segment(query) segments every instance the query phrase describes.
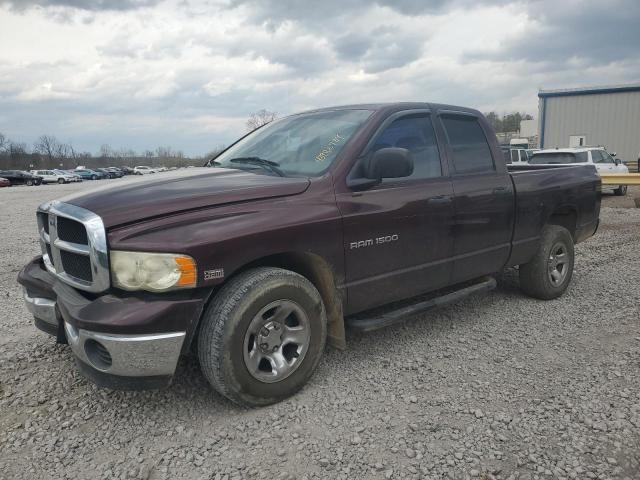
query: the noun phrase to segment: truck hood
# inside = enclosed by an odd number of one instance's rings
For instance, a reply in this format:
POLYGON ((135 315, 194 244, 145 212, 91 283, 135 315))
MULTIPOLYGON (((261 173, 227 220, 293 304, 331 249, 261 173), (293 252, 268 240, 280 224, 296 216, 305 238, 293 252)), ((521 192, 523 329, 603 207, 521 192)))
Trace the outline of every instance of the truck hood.
POLYGON ((65 197, 60 200, 89 210, 101 216, 104 224, 107 228, 180 212, 232 203, 294 195, 304 192, 308 188, 310 181, 305 178, 289 178, 258 174, 239 170, 203 167, 146 175, 133 179, 118 179, 110 180, 107 186, 90 191, 65 197))

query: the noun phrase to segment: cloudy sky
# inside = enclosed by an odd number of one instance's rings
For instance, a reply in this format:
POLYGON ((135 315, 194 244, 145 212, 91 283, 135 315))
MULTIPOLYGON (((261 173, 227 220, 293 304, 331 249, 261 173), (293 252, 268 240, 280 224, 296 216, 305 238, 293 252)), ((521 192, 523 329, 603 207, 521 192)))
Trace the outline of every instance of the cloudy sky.
POLYGON ((0 0, 0 131, 12 139, 30 144, 42 133, 52 134, 82 150, 96 152, 102 143, 141 151, 168 144, 191 155, 200 155, 243 134, 249 113, 265 107, 282 115, 319 106, 378 101, 421 100, 458 104, 502 113, 515 110, 537 114, 537 89, 640 82, 640 0, 543 0, 514 2, 506 0, 79 0, 0 0))

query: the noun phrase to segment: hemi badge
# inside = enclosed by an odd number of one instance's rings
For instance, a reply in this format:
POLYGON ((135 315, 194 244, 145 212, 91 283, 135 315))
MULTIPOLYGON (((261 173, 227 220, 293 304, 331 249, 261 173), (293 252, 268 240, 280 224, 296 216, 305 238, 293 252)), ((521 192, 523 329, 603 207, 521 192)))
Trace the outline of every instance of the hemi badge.
POLYGON ((218 269, 208 270, 204 271, 204 281, 208 280, 219 279, 224 278, 224 270, 225 269, 222 268, 218 269))

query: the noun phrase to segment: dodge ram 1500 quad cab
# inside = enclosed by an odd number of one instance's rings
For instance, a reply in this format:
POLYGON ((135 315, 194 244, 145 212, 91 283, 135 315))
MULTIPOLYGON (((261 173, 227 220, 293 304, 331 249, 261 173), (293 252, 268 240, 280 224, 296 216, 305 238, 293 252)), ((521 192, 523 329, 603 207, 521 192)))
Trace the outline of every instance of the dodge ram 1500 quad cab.
POLYGON ((97 384, 111 388, 151 388, 169 384, 181 354, 196 352, 202 371, 215 390, 234 401, 246 405, 266 405, 291 395, 305 384, 316 368, 326 343, 345 348, 345 326, 363 330, 379 328, 426 309, 496 285, 492 275, 508 266, 519 266, 520 287, 531 297, 548 300, 562 296, 572 277, 575 244, 593 235, 598 227, 601 183, 593 166, 540 166, 506 167, 494 132, 478 110, 424 102, 326 108, 281 118, 246 135, 202 167, 94 190, 43 204, 37 211, 38 233, 43 253, 23 268, 18 278, 37 327, 69 344, 81 372, 97 384))

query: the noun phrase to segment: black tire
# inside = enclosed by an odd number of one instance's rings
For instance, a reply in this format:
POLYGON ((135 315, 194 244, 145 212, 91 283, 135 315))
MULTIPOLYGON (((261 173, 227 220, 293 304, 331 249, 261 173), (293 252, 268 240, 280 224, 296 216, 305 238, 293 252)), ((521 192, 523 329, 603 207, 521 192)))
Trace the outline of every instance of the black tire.
POLYGON ((62 178, 61 178, 57 180, 58 184, 64 184, 67 182, 62 178))
POLYGON ((27 187, 28 186, 32 186, 34 185, 34 181, 30 179, 29 178, 26 182, 27 187))
POLYGON ((529 296, 540 299, 548 300, 560 297, 566 290, 571 280, 574 266, 574 246, 573 239, 569 231, 563 227, 555 225, 547 225, 543 230, 540 243, 537 251, 533 258, 526 264, 520 265, 519 269, 520 287, 529 296), (565 262, 561 270, 556 268, 561 278, 554 278, 554 274, 551 268, 560 251, 564 251, 565 262))
POLYGON ((92 175, 91 178, 91 180, 96 180, 98 179, 97 175, 92 175))
POLYGON ((614 195, 619 196, 626 196, 627 192, 627 186, 625 185, 621 185, 616 189, 614 191, 614 195))
POLYGON ((294 272, 278 268, 261 267, 241 273, 222 287, 203 314, 197 342, 198 355, 202 371, 215 390, 235 403, 247 406, 263 406, 277 402, 292 395, 305 385, 315 371, 325 346, 327 326, 325 310, 321 297, 314 285, 304 277, 294 272), (258 380, 250 373, 245 361, 245 337, 252 322, 265 307, 282 300, 296 303, 306 314, 310 331, 309 342, 304 356, 295 370, 281 380, 270 383, 258 380))

